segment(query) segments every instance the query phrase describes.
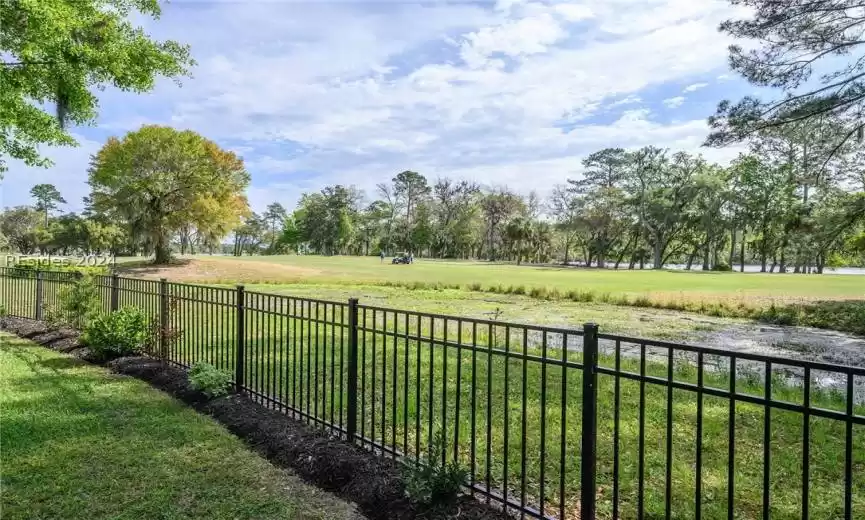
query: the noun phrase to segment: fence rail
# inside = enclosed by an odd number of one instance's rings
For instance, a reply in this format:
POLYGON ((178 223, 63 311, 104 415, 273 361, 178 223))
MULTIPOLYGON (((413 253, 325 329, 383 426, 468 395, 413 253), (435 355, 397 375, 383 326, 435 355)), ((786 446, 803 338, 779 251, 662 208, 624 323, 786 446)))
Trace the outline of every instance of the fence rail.
MULTIPOLYGON (((161 325, 157 348, 151 352, 182 368, 205 361, 234 374, 235 387, 255 400, 383 455, 411 462, 434 458, 463 465, 471 475, 466 487, 479 498, 521 517, 557 519, 632 518, 844 518, 865 518, 865 369, 656 341, 603 333, 592 323, 576 329, 501 322, 364 305, 355 299, 338 302, 246 291, 242 286, 227 288, 110 276, 93 276, 103 313, 131 305, 142 309, 161 325)), ((40 319, 57 312, 64 290, 80 278, 74 273, 42 272, 4 268, 0 270, 0 303, 10 316, 40 319)))

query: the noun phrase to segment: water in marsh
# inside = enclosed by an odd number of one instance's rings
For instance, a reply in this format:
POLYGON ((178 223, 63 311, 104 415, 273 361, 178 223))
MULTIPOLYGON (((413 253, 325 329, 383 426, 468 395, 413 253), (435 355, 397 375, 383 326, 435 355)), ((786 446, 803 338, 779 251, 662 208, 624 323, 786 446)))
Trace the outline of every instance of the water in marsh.
MULTIPOLYGON (((777 359, 808 361, 837 365, 865 367, 865 337, 834 331, 805 327, 772 325, 757 323, 726 324, 716 329, 690 333, 686 343, 713 348, 729 353, 744 353, 775 357, 772 368, 773 376, 782 378, 788 384, 799 386, 804 384, 804 372, 802 368, 785 365, 777 359)), ((842 372, 811 370, 813 388, 837 391, 843 394, 846 390, 847 378, 842 372)), ((741 376, 764 380, 766 363, 739 359, 737 363, 737 372, 741 376)), ((705 356, 705 362, 707 369, 724 373, 729 371, 729 358, 725 356, 705 356)), ((666 363, 668 354, 667 348, 650 348, 646 352, 647 360, 666 363)), ((854 400, 858 403, 865 403, 865 378, 856 377, 854 381, 854 400)), ((621 344, 621 352, 624 357, 639 358, 641 350, 638 344, 621 344)), ((696 363, 696 354, 688 352, 676 352, 676 362, 696 363)), ((612 355, 615 351, 615 342, 603 340, 599 345, 601 352, 612 355)))

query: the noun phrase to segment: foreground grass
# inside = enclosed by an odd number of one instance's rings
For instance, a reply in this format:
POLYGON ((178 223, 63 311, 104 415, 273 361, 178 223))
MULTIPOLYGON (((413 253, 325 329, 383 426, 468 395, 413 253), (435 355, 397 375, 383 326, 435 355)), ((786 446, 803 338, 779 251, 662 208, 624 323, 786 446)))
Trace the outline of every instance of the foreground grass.
POLYGON ((0 335, 0 421, 2 429, 3 518, 18 519, 58 518, 71 519, 205 518, 220 519, 351 518, 351 507, 307 485, 246 449, 241 441, 210 420, 139 381, 121 377, 6 335, 0 335))

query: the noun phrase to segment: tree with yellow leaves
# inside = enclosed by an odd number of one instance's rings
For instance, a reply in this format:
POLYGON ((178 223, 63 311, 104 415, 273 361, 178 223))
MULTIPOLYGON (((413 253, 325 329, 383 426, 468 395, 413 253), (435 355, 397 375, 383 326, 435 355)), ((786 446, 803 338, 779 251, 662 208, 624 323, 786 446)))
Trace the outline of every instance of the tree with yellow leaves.
POLYGON ((91 198, 94 208, 126 224, 134 238, 155 254, 155 264, 167 263, 170 259, 170 238, 184 226, 194 226, 201 235, 214 242, 224 237, 249 211, 244 192, 250 180, 241 158, 194 132, 153 125, 129 133, 121 139, 111 138, 93 158, 89 172, 89 182, 92 191, 91 198))

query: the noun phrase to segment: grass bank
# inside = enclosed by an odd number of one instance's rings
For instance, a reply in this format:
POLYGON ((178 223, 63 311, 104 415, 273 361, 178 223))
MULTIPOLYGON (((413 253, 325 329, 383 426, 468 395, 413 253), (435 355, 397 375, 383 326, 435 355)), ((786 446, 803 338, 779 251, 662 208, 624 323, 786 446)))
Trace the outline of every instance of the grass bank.
POLYGON ((4 518, 123 519, 151 518, 272 519, 300 518, 329 519, 352 518, 351 506, 301 482, 298 478, 269 464, 214 422, 139 381, 112 375, 105 370, 6 335, 0 335, 0 419, 2 423, 3 469, 2 509, 4 518))

